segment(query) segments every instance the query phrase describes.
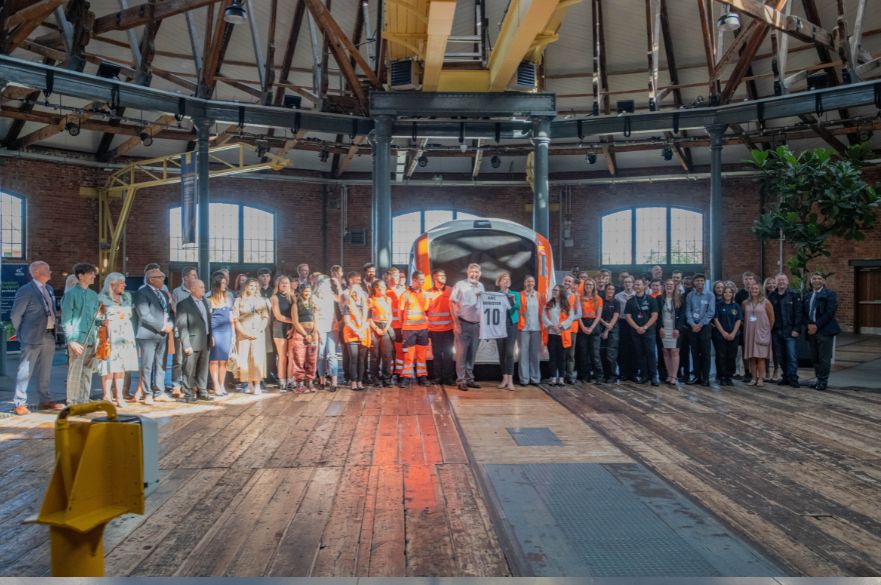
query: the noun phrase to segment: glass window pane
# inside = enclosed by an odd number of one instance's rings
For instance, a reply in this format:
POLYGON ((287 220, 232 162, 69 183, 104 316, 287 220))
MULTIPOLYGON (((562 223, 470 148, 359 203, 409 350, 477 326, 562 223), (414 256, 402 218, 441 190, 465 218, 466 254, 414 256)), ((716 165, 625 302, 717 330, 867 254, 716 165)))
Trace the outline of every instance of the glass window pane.
POLYGON ((239 261, 239 206, 234 204, 212 203, 209 212, 210 229, 209 238, 209 245, 211 262, 225 262, 234 263, 239 261))
POLYGON ((425 210, 424 213, 425 220, 424 231, 427 231, 441 224, 453 219, 453 210, 425 210))
POLYGON ((0 243, 0 255, 5 258, 24 258, 24 233, 23 210, 23 199, 3 192, 0 196, 0 243))
POLYGON ((632 235, 631 210, 623 210, 603 217, 601 229, 602 235, 602 245, 601 264, 606 265, 624 265, 632 263, 632 235))
POLYGON ((421 212, 417 211, 393 217, 392 230, 392 263, 396 265, 404 265, 408 263, 409 259, 409 253, 413 243, 421 233, 421 212))
POLYGON ((703 217, 701 213, 683 209, 671 208, 671 264, 703 264, 703 217))
POLYGON ((636 254, 635 263, 647 265, 667 263, 667 228, 666 215, 667 207, 652 207, 636 209, 636 254))
POLYGON ((243 261, 247 263, 274 263, 274 217, 272 213, 249 207, 243 207, 243 261))
POLYGON ((172 262, 198 262, 198 248, 197 244, 189 244, 184 246, 182 241, 181 210, 180 206, 169 209, 170 258, 172 262))
POLYGON ((455 211, 455 219, 460 220, 476 219, 480 219, 480 216, 465 212, 459 211, 455 211))

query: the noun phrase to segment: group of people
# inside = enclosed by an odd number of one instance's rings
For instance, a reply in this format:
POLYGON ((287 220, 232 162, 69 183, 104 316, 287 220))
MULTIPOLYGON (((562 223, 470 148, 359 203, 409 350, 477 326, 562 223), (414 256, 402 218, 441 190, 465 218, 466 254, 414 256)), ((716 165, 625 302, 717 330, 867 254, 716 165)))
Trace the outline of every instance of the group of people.
MULTIPOLYGON (((344 378, 354 392, 369 386, 455 384, 462 391, 480 387, 474 377, 474 363, 483 328, 485 291, 480 264, 469 264, 465 278, 449 287, 444 269, 410 273, 409 280, 395 267, 378 276, 373 263, 344 275, 341 266, 333 266, 328 274, 311 272, 308 264, 299 264, 296 275, 273 275, 269 269, 260 269, 255 277, 240 274, 231 287, 229 270, 216 270, 206 287, 193 266, 181 270, 181 285, 170 291, 158 263, 145 266, 144 284, 135 291, 126 291, 126 278, 118 272, 106 276, 99 294, 92 289, 99 271, 88 262, 75 265, 61 301, 61 322, 68 350, 67 404, 89 401, 93 373, 100 373, 104 398, 124 407, 133 397, 147 403, 179 399, 189 402, 227 395, 227 372, 237 377, 240 391, 259 395, 270 381, 283 392, 335 391, 344 378), (172 355, 171 395, 165 389, 167 356, 172 355), (139 372, 137 390, 129 396, 130 375, 139 372)), ((718 281, 710 288, 702 273, 684 277, 678 270, 665 279, 660 265, 642 277, 620 272, 616 285, 609 270, 598 270, 596 278, 575 269, 547 294, 537 289, 535 276, 526 276, 518 293, 508 272, 502 272, 495 280, 494 298, 501 303, 501 317, 494 334, 502 376, 499 388, 514 390, 515 364, 520 385, 541 384, 541 349, 548 348, 551 385, 628 380, 655 385, 685 383, 709 385, 713 348, 717 383, 730 386, 736 378, 761 387, 770 364, 783 375, 778 382, 799 388, 796 340, 803 333, 810 342, 818 391, 827 388, 834 337, 841 331, 836 320, 837 298, 819 272, 810 276, 811 291, 802 295, 791 289, 784 273, 760 285, 752 272, 743 273, 741 290, 731 281, 718 281), (744 375, 737 374, 739 360, 743 361, 744 375)), ((64 408, 48 396, 56 323, 56 304, 49 265, 40 261, 30 264, 32 281, 17 291, 11 319, 22 348, 14 398, 16 414, 28 414, 27 388, 35 372, 40 408, 64 408)))

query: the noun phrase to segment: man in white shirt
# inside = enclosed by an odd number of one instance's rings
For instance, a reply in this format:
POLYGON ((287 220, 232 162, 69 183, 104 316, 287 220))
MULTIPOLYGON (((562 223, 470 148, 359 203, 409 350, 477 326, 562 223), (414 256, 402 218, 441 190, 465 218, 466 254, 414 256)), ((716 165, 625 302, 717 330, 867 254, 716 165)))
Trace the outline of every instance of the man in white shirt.
POLYGON ((484 285, 480 282, 481 270, 479 264, 473 263, 467 267, 467 280, 459 281, 454 287, 450 297, 451 314, 454 324, 457 381, 458 390, 466 391, 470 388, 481 388, 474 380, 473 368, 479 341, 480 322, 481 318, 480 296, 484 291, 484 285))
POLYGON ((524 280, 524 289, 521 295, 521 310, 523 311, 524 319, 519 335, 520 352, 519 367, 520 384, 524 386, 528 384, 538 385, 541 381, 540 362, 540 356, 542 347, 540 317, 544 302, 543 296, 535 290, 535 277, 527 276, 524 280))

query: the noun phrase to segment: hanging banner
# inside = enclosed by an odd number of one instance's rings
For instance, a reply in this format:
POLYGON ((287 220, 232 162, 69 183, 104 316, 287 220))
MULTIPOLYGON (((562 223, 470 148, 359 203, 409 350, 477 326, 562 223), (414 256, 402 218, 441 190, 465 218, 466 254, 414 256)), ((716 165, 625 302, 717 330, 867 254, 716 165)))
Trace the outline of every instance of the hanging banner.
POLYGON ((15 296, 19 288, 30 280, 28 269, 28 264, 9 263, 3 262, 0 268, 0 324, 2 324, 2 332, 6 337, 8 343, 7 347, 8 351, 18 351, 19 345, 15 337, 15 332, 11 324, 10 315, 15 296))
POLYGON ((182 244, 196 244, 196 223, 197 219, 196 204, 196 152, 184 152, 181 157, 181 224, 182 244))

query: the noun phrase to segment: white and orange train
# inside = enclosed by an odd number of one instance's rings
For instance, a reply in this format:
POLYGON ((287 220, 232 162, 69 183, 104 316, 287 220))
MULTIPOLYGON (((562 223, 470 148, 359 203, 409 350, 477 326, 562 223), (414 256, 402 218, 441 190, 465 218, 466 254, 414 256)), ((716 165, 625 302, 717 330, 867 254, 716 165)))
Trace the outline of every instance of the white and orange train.
MULTIPOLYGON (((432 288, 431 271, 440 267, 445 271, 449 287, 466 277, 467 266, 472 263, 480 264, 482 272, 481 279, 487 290, 495 290, 495 279, 504 271, 510 272, 513 290, 522 290, 523 279, 530 274, 536 278, 536 289, 548 295, 555 284, 552 250, 547 239, 533 230, 522 225, 508 220, 492 218, 448 221, 423 233, 414 242, 410 252, 408 275, 417 269, 426 275, 424 289, 432 288)), ((481 341, 475 363, 498 364, 498 353, 494 342, 481 341)))

